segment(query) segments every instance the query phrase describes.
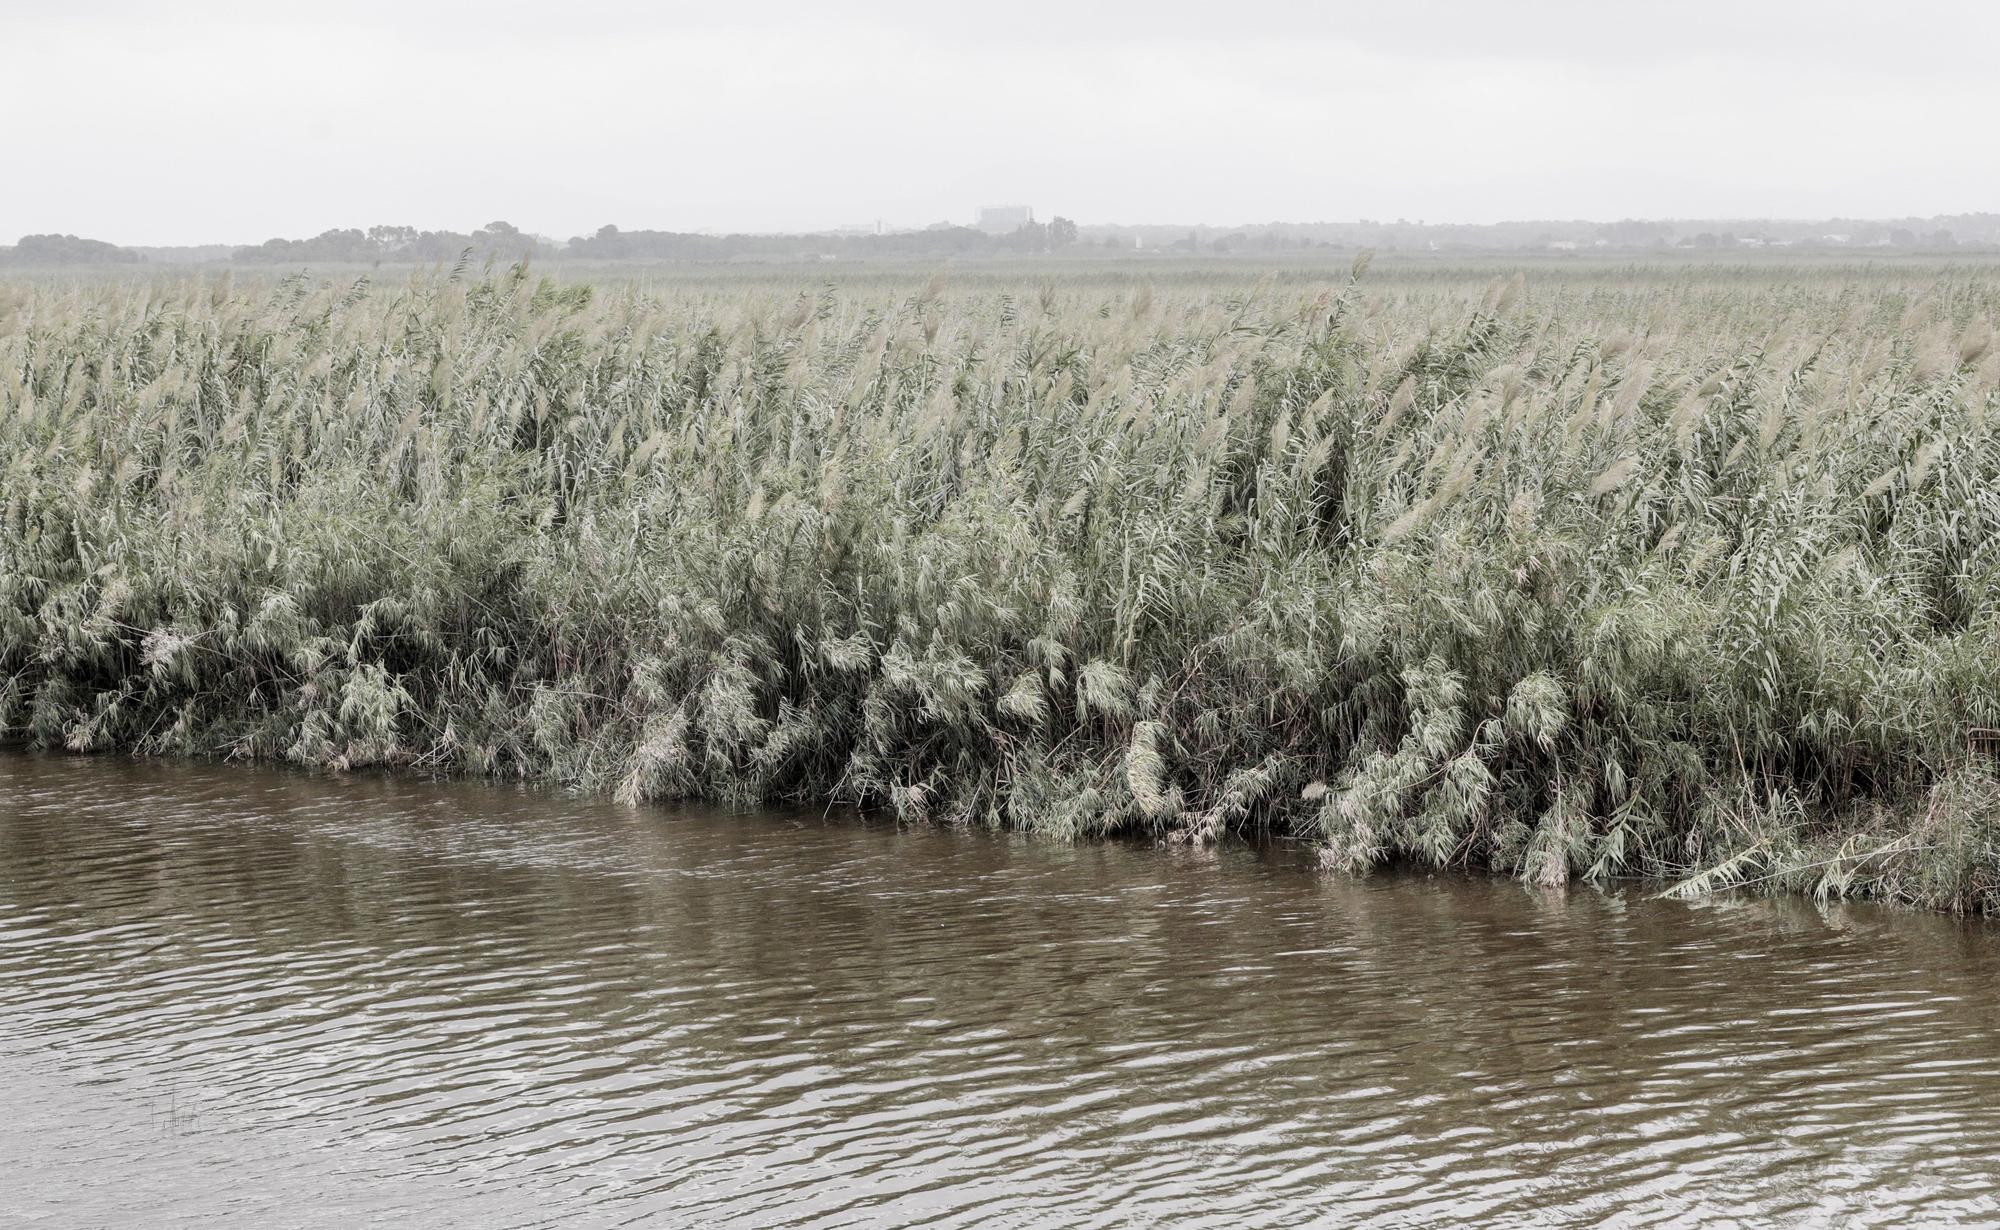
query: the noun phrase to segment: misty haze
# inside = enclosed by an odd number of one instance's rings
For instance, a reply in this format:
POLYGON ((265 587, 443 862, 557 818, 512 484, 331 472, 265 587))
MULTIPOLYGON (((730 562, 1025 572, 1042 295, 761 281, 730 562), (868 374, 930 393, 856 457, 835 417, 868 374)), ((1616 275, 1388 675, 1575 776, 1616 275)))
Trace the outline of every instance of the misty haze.
POLYGON ((2000 299, 1999 8, 1968 4, 1101 4, 349 4, 16 0, 0 22, 0 553, 0 1221, 38 1226, 1795 1226, 2000 1225, 2000 299))

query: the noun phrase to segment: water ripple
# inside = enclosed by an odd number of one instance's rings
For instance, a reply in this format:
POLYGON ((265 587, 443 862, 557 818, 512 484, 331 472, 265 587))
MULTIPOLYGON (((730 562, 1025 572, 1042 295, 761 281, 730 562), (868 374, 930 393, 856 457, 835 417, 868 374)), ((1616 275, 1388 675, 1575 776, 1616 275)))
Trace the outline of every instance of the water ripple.
POLYGON ((1675 903, 1448 878, 1324 879, 1285 853, 1074 847, 800 816, 736 817, 613 807, 520 790, 15 756, 0 759, 0 1148, 13 1165, 10 1216, 25 1224, 580 1225, 866 1226, 1991 1224, 2000 1219, 2000 994, 1994 929, 1937 919, 1789 902, 1675 903))

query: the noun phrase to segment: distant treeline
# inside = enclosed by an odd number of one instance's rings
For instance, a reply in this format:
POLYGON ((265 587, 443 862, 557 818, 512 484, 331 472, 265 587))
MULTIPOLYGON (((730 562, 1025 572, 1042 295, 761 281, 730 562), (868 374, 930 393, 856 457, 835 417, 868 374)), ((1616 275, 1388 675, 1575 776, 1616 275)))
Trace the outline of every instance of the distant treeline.
POLYGON ((1056 253, 1163 253, 1245 255, 1309 250, 1466 253, 1529 252, 1715 252, 1756 249, 1940 251, 2000 247, 2000 214, 1984 213, 1897 219, 1530 221, 1483 224, 1435 224, 1409 220, 1260 224, 1235 227, 1102 224, 1083 226, 1061 217, 999 233, 949 223, 876 233, 852 230, 791 234, 719 234, 620 229, 613 225, 565 241, 533 234, 500 220, 466 233, 393 225, 328 230, 308 239, 270 239, 249 247, 127 248, 71 235, 33 235, 0 252, 0 265, 37 266, 136 262, 274 264, 474 263, 559 260, 693 262, 980 258, 1056 253))
POLYGON ((506 221, 495 221, 468 233, 395 225, 334 229, 306 239, 274 238, 250 247, 123 248, 101 241, 54 235, 26 236, 16 248, 0 248, 0 264, 48 266, 156 261, 206 263, 221 259, 240 264, 439 263, 566 259, 664 261, 792 260, 950 257, 1048 253, 1078 245, 1081 233, 1074 222, 1058 217, 1046 223, 1030 222, 1002 235, 962 226, 939 224, 922 230, 880 233, 746 234, 723 235, 644 230, 626 232, 608 224, 592 234, 561 242, 524 232, 506 221))
POLYGON ((1078 227, 1064 218, 1047 223, 1028 223, 1009 233, 998 235, 963 226, 936 226, 924 230, 871 234, 720 235, 663 231, 624 231, 608 224, 589 236, 573 237, 563 244, 525 233, 505 221, 496 221, 468 234, 393 226, 332 230, 306 240, 273 239, 255 247, 238 249, 231 258, 239 263, 416 262, 456 261, 468 255, 476 261, 566 258, 597 260, 705 261, 956 256, 1049 252, 1078 242, 1078 227))
POLYGON ((256 246, 235 249, 230 259, 240 263, 296 264, 301 263, 369 263, 387 260, 427 263, 455 261, 469 253, 475 259, 494 258, 507 261, 550 254, 546 242, 502 221, 490 223, 468 234, 449 231, 422 231, 410 226, 382 225, 361 229, 332 229, 310 238, 294 240, 274 238, 256 246))
POLYGON ((1110 240, 1121 246, 1221 252, 1249 252, 1320 246, 1385 251, 1492 252, 1605 250, 1641 252, 1730 250, 1752 248, 1852 249, 1857 248, 1944 249, 2000 245, 2000 214, 1986 213, 1885 219, 1710 219, 1590 221, 1578 220, 1534 220, 1479 224, 1440 224, 1408 220, 1262 224, 1238 227, 1142 225, 1104 225, 1085 228, 1085 236, 1094 241, 1110 240))
POLYGON ((144 259, 137 253, 103 241, 62 234, 37 234, 24 236, 11 248, 0 247, 0 265, 39 266, 85 264, 136 263, 144 259))

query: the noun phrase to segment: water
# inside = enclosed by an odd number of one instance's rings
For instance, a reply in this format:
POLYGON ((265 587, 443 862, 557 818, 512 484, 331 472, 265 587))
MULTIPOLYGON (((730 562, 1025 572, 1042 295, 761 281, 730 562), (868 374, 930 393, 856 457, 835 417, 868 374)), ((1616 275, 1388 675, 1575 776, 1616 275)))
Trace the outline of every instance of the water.
POLYGON ((0 763, 0 1224, 480 1225, 1427 1225, 1992 1224, 2000 1206, 2000 931, 1921 915, 1761 901, 1702 906, 1460 878, 1323 878, 1289 854, 1063 845, 798 815, 725 816, 589 803, 520 789, 9 756, 0 763))

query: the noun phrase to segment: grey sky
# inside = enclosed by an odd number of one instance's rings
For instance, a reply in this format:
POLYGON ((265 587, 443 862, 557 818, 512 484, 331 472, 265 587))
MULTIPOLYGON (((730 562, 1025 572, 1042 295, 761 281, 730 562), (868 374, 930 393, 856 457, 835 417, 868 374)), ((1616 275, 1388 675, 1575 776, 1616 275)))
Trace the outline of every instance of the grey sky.
POLYGON ((1714 1, 1651 3, 1300 0, 924 3, 633 3, 608 0, 284 4, 278 0, 0 0, 0 240, 53 229, 133 243, 248 241, 386 221, 466 230, 496 218, 561 237, 613 222, 628 228, 793 229, 862 221, 968 220, 976 205, 1022 201, 1087 222, 1618 217, 1901 215, 2000 209, 1999 4, 1714 1))

